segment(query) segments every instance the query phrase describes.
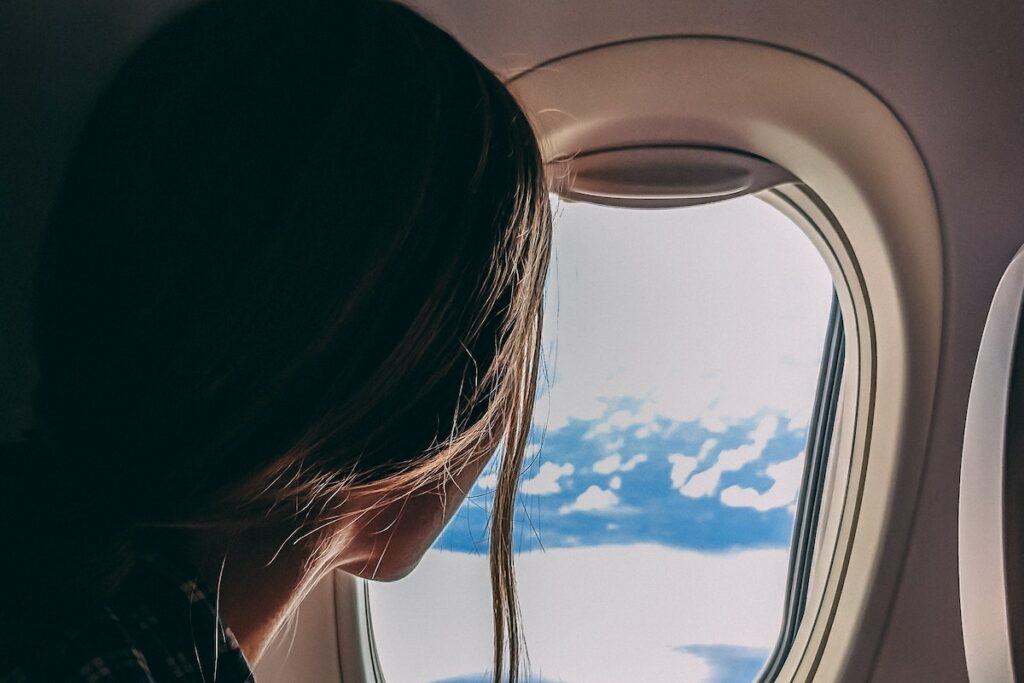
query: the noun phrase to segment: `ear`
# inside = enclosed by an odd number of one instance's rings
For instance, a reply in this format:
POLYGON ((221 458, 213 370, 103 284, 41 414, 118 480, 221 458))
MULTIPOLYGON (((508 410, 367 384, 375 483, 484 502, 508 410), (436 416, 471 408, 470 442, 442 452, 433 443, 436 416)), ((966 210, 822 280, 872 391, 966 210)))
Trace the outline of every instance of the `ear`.
POLYGON ((418 564, 459 508, 490 457, 489 453, 478 457, 436 485, 400 498, 380 506, 380 493, 355 493, 346 500, 344 513, 357 521, 351 525, 338 568, 349 573, 363 578, 386 581, 398 580, 409 574, 418 564))

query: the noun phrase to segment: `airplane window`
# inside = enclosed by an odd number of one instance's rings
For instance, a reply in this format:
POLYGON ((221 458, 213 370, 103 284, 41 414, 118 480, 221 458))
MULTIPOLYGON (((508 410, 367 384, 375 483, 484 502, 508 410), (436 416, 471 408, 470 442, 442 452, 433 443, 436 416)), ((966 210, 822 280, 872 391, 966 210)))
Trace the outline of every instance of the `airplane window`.
MULTIPOLYGON (((808 238, 787 217, 754 196, 697 207, 657 210, 625 209, 556 201, 554 257, 548 283, 544 339, 545 373, 538 394, 531 458, 522 479, 516 562, 531 681, 593 683, 631 681, 752 681, 768 667, 791 618, 793 569, 790 560, 805 521, 805 451, 818 431, 823 350, 834 346, 833 284, 828 269, 808 238)), ((397 584, 368 584, 374 642, 387 683, 490 681, 491 636, 486 523, 494 473, 483 474, 464 506, 414 573, 397 584)))

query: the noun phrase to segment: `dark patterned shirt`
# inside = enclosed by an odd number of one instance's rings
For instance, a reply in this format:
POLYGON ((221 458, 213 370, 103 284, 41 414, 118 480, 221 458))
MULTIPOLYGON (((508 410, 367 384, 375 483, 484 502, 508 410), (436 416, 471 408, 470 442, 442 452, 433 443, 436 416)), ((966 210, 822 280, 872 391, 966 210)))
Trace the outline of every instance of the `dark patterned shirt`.
POLYGON ((105 683, 164 683, 170 681, 205 683, 252 683, 253 675, 232 633, 219 620, 212 595, 197 578, 194 571, 184 569, 158 555, 144 556, 113 598, 79 619, 74 630, 59 635, 37 655, 13 669, 0 673, 0 683, 44 682, 105 683))

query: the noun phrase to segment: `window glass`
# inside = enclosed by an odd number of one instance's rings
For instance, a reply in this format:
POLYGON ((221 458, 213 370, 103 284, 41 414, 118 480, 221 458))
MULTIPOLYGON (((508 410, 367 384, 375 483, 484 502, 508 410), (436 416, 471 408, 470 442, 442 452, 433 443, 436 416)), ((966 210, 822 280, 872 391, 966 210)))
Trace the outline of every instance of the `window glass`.
MULTIPOLYGON (((698 207, 666 210, 619 209, 556 201, 555 251, 548 283, 544 340, 545 373, 538 395, 529 464, 523 475, 516 543, 518 579, 532 680, 586 683, 633 681, 752 681, 778 638, 786 589, 788 553, 833 286, 828 270, 807 237, 781 213, 753 196, 698 207)), ((486 523, 494 475, 491 469, 482 476, 466 503, 415 572, 402 582, 369 585, 373 630, 383 673, 388 683, 489 681, 491 649, 486 523)))

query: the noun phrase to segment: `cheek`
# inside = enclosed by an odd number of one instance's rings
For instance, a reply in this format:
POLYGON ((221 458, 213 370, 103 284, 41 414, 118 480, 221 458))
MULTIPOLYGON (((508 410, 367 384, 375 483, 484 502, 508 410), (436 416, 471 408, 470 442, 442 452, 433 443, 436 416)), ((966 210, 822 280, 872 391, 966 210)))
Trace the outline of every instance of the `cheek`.
MULTIPOLYGON (((411 495, 388 504, 363 522, 350 535, 341 554, 340 569, 363 578, 390 581, 401 579, 414 569, 462 503, 489 458, 485 457, 475 460, 447 482, 443 489, 411 495)), ((371 507, 371 503, 354 497, 345 503, 354 512, 371 507)))
POLYGON ((391 503, 380 510, 354 531, 345 546, 339 568, 347 572, 363 578, 390 581, 402 578, 412 571, 440 533, 450 516, 448 506, 457 507, 461 499, 446 503, 438 492, 410 496, 391 503))

